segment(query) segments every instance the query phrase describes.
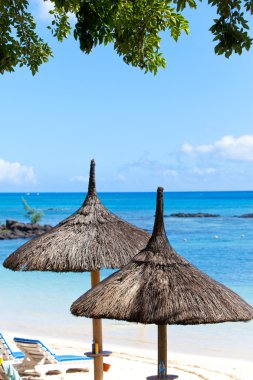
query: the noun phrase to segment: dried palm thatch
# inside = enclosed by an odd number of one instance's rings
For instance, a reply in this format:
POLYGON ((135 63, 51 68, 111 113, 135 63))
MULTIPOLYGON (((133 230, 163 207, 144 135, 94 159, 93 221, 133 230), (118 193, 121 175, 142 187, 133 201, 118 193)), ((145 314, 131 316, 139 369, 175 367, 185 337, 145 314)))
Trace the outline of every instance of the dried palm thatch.
POLYGON ((88 193, 84 202, 80 209, 72 215, 60 223, 50 231, 42 235, 31 240, 19 248, 5 260, 4 266, 13 270, 34 271, 75 272, 96 271, 102 268, 120 268, 128 263, 130 260, 139 250, 144 248, 150 236, 148 233, 134 226, 119 218, 104 207, 97 196, 95 182, 95 161, 91 160, 90 175, 88 193))
POLYGON ((186 260, 177 254, 171 246, 166 237, 163 220, 163 189, 158 187, 156 218, 152 237, 149 241, 147 247, 138 254, 121 270, 107 278, 94 288, 82 296, 71 305, 71 312, 75 315, 96 318, 104 318, 151 324, 155 323, 161 325, 169 324, 186 325, 216 323, 231 321, 247 321, 253 318, 253 308, 245 302, 235 293, 223 285, 212 279, 192 265, 186 260))

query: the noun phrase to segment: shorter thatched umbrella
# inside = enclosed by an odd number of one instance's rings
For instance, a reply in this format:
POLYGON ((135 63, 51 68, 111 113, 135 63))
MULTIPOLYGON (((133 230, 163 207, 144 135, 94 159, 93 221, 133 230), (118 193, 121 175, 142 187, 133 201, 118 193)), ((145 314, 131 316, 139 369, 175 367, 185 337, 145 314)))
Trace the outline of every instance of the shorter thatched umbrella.
MULTIPOLYGON (((158 364, 164 363, 165 369, 165 374, 167 377, 167 324, 178 325, 210 324, 231 321, 247 321, 253 318, 253 308, 241 299, 237 294, 218 282, 212 279, 192 265, 186 260, 176 253, 168 241, 165 232, 163 218, 163 189, 158 187, 156 217, 152 236, 148 243, 147 247, 138 254, 121 270, 110 276, 94 288, 86 293, 72 304, 71 311, 74 315, 96 318, 104 318, 158 325, 158 364)), ((162 377, 158 366, 158 378, 162 377)))
MULTIPOLYGON (((96 192, 95 177, 95 161, 92 159, 90 167, 90 176, 89 180, 88 193, 81 207, 73 214, 64 220, 48 232, 29 241, 20 247, 5 260, 3 265, 7 268, 14 270, 33 271, 74 272, 91 272, 91 284, 93 288, 100 280, 100 268, 120 268, 127 264, 134 255, 144 248, 150 237, 148 233, 135 226, 128 223, 115 215, 103 206, 96 192)), ((103 378, 102 335, 102 324, 101 320, 95 319, 93 322, 93 337, 95 342, 99 344, 99 351, 101 355, 94 358, 94 365, 95 369, 94 374, 95 380, 100 380, 103 378)))

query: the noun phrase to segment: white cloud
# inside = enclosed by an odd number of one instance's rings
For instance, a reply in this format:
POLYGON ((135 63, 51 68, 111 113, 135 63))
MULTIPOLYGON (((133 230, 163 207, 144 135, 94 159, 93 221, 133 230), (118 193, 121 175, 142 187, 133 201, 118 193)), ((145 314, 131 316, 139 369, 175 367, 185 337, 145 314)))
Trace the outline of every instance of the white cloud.
POLYGON ((200 175, 211 174, 215 173, 217 171, 216 169, 211 167, 207 168, 202 168, 196 167, 193 169, 193 173, 200 175))
POLYGON ((189 153, 193 152, 194 149, 192 145, 187 142, 185 142, 181 147, 181 151, 185 153, 189 153))
POLYGON ((208 153, 213 151, 214 150, 214 146, 210 144, 208 145, 207 143, 206 145, 204 144, 202 145, 200 145, 195 148, 196 150, 196 152, 201 153, 208 153))
POLYGON ((181 147, 181 151, 187 154, 204 154, 213 153, 219 156, 221 156, 227 159, 245 161, 253 161, 253 135, 243 135, 237 138, 231 135, 227 135, 216 141, 212 144, 208 144, 198 145, 194 146, 187 142, 184 143, 181 147))
POLYGON ((228 158, 241 160, 246 161, 253 161, 253 135, 243 135, 238 138, 237 139, 232 136, 226 136, 224 137, 220 140, 215 143, 216 147, 216 149, 220 150, 221 154, 226 157, 228 158))
POLYGON ((0 182, 5 183, 21 184, 22 183, 35 183, 36 181, 34 172, 33 167, 23 165, 18 162, 12 162, 6 161, 0 158, 0 182))
POLYGON ((89 177, 88 176, 84 176, 78 175, 76 176, 75 176, 71 178, 70 177, 70 182, 84 183, 88 183, 89 179, 89 177))

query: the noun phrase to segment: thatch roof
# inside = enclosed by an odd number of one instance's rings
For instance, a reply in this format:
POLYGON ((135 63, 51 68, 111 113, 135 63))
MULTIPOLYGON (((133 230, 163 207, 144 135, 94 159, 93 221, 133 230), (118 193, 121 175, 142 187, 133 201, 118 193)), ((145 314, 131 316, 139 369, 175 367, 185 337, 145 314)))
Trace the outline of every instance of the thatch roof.
POLYGON ((75 315, 96 318, 102 318, 131 321, 147 324, 195 324, 216 323, 230 321, 246 321, 253 318, 253 308, 245 302, 235 293, 223 285, 212 279, 176 253, 168 241, 165 232, 163 220, 163 189, 158 187, 156 218, 152 237, 149 241, 147 247, 138 254, 121 270, 113 274, 82 296, 71 305, 71 312, 75 315))
POLYGON ((93 159, 91 163, 88 193, 84 202, 80 209, 72 215, 60 223, 49 232, 33 239, 19 248, 5 260, 4 266, 13 270, 33 271, 78 272, 98 270, 102 268, 120 268, 128 263, 133 256, 141 249, 145 247, 150 236, 148 233, 134 226, 119 218, 104 207, 97 196, 95 182, 95 163, 93 159))

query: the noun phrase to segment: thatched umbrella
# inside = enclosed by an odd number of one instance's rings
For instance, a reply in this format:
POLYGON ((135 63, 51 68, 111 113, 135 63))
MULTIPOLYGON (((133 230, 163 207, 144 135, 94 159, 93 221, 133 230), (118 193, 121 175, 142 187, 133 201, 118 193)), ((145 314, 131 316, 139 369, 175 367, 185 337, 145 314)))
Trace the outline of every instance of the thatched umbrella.
POLYGON ((215 323, 230 321, 247 321, 253 318, 253 308, 241 299, 237 294, 218 282, 212 279, 192 265, 185 259, 176 253, 168 241, 165 232, 163 218, 163 189, 158 187, 156 217, 152 236, 145 249, 138 254, 121 270, 113 274, 82 296, 71 305, 71 312, 75 315, 96 318, 104 318, 158 325, 158 363, 164 363, 167 376, 167 324, 184 325, 215 323))
MULTIPOLYGON (((93 288, 100 280, 100 268, 120 268, 127 264, 134 255, 141 249, 145 247, 150 236, 148 233, 134 226, 119 218, 103 206, 98 197, 96 192, 95 177, 95 163, 92 159, 90 169, 90 176, 89 180, 88 193, 84 202, 80 209, 48 232, 31 240, 19 248, 6 259, 3 265, 7 268, 14 270, 33 271, 76 272, 91 271, 91 283, 93 288)), ((103 352, 102 341, 102 326, 101 321, 97 319, 93 321, 93 337, 95 341, 99 346, 99 351, 103 352)), ((99 356, 94 359, 95 371, 95 380, 101 380, 103 376, 103 357, 99 356)))

